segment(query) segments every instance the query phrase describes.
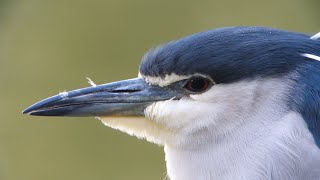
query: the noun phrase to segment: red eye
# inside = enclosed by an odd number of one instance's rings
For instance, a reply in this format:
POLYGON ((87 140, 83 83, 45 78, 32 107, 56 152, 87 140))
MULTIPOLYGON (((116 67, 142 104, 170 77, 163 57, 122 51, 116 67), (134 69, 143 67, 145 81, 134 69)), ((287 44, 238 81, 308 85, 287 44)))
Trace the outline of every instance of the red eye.
POLYGON ((195 92, 199 93, 202 92, 206 91, 210 86, 212 84, 210 80, 202 77, 194 77, 190 79, 189 80, 185 86, 185 87, 188 91, 195 92))

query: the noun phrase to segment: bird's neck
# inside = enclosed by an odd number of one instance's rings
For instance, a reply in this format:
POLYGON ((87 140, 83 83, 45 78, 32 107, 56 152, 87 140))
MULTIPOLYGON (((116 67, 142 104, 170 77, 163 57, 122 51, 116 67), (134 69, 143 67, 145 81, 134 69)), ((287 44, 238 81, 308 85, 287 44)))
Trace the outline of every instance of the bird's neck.
MULTIPOLYGON (((199 143, 195 146, 189 144, 191 148, 170 146, 171 145, 165 145, 165 153, 167 165, 167 173, 171 180, 217 180, 233 180, 244 179, 248 180, 263 179, 271 179, 276 180, 285 179, 292 180, 304 178, 313 170, 320 172, 320 151, 315 145, 314 141, 305 124, 301 116, 296 113, 291 112, 273 124, 261 125, 256 124, 241 130, 241 131, 228 134, 226 138, 218 141, 210 141, 199 143), (297 169, 307 172, 297 172, 297 169)), ((308 178, 313 180, 313 177, 308 178)))

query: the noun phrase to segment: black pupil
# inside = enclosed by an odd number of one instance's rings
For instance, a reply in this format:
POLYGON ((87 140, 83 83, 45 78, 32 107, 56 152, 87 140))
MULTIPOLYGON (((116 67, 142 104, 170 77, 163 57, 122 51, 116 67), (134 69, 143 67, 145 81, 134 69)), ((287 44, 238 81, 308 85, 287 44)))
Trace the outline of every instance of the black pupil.
POLYGON ((207 85, 207 81, 204 79, 199 78, 195 78, 195 79, 190 80, 188 84, 188 89, 192 91, 201 91, 205 90, 207 85))

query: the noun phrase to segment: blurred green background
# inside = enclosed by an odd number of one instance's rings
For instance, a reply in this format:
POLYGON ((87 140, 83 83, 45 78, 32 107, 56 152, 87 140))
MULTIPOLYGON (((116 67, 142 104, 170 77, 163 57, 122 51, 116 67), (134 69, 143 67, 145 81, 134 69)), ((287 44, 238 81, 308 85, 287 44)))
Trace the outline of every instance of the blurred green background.
POLYGON ((98 84, 137 76, 140 59, 146 50, 153 46, 197 32, 224 26, 249 25, 261 25, 308 33, 312 34, 320 31, 319 10, 320 0, 272 0, 266 1, 250 0, 246 1, 214 0, 195 1, 183 0, 178 1, 168 0, 93 0, 89 1, 79 0, 50 0, 1 0, 0 5, 0 169, 0 180, 102 180, 109 179, 132 180, 145 180, 156 179, 161 180, 165 178, 165 162, 162 148, 103 126, 99 121, 93 118, 64 118, 32 117, 20 114, 23 109, 37 101, 62 91, 88 86, 86 77, 90 77, 98 84))

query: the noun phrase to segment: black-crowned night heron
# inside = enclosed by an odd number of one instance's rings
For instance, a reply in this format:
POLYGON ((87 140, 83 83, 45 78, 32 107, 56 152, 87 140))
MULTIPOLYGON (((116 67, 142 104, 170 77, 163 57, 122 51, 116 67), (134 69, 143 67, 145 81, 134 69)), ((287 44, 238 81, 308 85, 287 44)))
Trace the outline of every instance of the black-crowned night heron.
POLYGON ((232 27, 208 31, 189 36, 180 40, 174 41, 151 50, 143 57, 138 78, 90 87, 59 94, 39 102, 26 109, 23 113, 42 116, 98 116, 103 123, 108 126, 164 146, 167 166, 168 176, 173 180, 303 180, 320 180, 320 38, 320 34, 310 37, 306 35, 268 28, 258 27, 232 27))

